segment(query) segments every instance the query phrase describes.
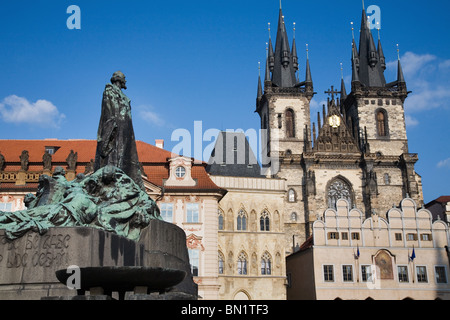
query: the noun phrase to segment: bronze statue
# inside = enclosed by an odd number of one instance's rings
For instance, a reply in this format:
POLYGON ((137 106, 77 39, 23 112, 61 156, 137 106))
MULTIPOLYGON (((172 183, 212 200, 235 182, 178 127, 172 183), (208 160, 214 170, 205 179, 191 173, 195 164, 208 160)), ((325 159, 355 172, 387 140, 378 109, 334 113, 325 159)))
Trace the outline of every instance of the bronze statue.
POLYGON ((125 76, 122 72, 118 71, 111 77, 111 84, 107 84, 103 96, 102 109, 98 132, 96 154, 94 172, 108 165, 120 168, 130 177, 145 191, 145 188, 143 184, 132 122, 130 99, 122 92, 122 89, 127 89, 125 76))

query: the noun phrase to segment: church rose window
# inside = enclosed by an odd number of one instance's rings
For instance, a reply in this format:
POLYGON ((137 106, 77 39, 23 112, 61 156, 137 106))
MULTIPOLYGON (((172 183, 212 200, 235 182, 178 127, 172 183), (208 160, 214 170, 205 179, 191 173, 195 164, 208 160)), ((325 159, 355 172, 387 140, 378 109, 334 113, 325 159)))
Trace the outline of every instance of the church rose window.
POLYGON ((328 202, 329 208, 336 208, 337 201, 341 199, 344 199, 348 201, 350 208, 352 207, 352 194, 350 186, 347 183, 340 179, 336 179, 330 186, 328 190, 328 202))

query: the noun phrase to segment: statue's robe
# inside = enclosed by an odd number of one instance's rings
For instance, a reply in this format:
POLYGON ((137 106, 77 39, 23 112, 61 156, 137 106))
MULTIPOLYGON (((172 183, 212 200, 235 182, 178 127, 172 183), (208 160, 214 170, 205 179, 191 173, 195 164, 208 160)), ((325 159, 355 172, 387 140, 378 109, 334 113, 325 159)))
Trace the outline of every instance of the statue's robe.
POLYGON ((130 99, 124 94, 120 88, 112 84, 107 84, 103 96, 102 109, 98 132, 96 154, 94 172, 108 165, 119 168, 135 181, 138 186, 145 190, 142 179, 140 165, 138 157, 134 131, 132 121, 130 99))

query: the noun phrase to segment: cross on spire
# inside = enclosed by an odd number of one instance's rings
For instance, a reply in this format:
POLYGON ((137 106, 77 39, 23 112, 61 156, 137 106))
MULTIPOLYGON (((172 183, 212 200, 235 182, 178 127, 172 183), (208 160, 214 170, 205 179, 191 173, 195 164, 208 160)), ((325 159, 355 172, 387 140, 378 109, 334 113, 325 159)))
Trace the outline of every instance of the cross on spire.
POLYGON ((331 86, 331 90, 330 90, 323 92, 329 95, 331 95, 331 99, 334 100, 334 96, 335 94, 339 94, 341 92, 334 90, 334 86, 331 86))

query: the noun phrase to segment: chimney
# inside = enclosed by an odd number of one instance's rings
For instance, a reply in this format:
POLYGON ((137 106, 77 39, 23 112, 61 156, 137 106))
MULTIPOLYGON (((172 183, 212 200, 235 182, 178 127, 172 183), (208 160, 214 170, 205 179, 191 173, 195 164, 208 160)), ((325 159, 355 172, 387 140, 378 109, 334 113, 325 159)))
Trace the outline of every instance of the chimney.
POLYGON ((155 142, 156 147, 161 148, 159 149, 164 149, 164 140, 160 139, 156 139, 155 142))

